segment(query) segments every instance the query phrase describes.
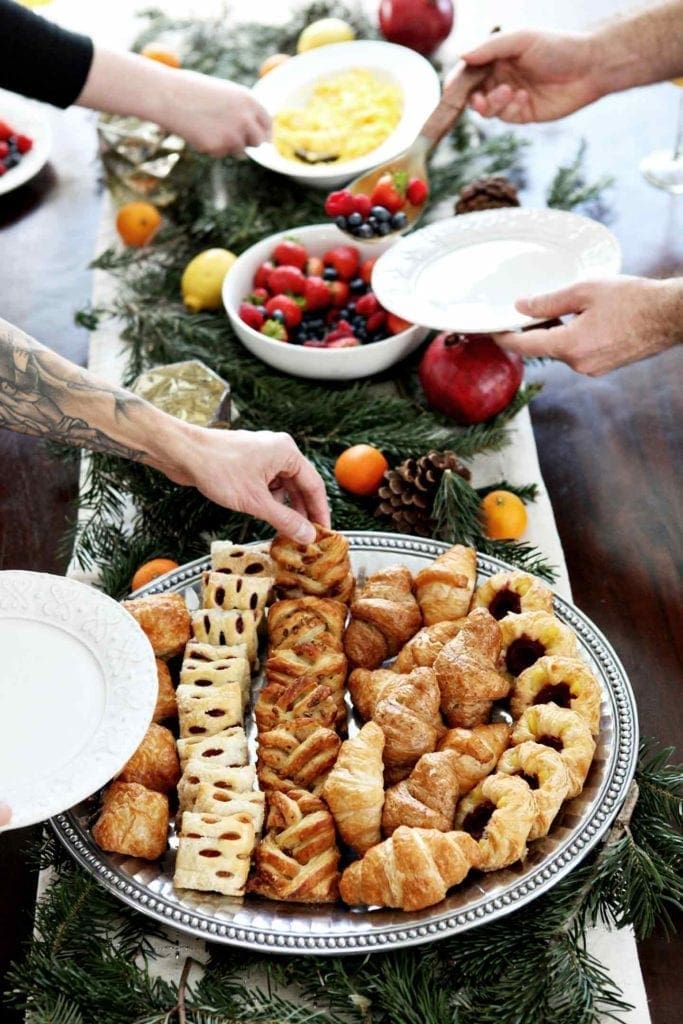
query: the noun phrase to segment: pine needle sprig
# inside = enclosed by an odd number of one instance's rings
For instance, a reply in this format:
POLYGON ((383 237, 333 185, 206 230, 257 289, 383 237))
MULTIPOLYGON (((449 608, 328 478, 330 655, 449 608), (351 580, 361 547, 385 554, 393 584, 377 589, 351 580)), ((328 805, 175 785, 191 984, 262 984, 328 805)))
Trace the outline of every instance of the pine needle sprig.
POLYGON ((546 200, 548 207, 563 210, 571 210, 581 207, 590 209, 592 215, 596 216, 603 211, 600 206, 605 190, 612 185, 614 179, 610 176, 603 176, 593 183, 587 183, 583 166, 587 147, 585 140, 581 141, 573 161, 559 168, 547 191, 546 200))

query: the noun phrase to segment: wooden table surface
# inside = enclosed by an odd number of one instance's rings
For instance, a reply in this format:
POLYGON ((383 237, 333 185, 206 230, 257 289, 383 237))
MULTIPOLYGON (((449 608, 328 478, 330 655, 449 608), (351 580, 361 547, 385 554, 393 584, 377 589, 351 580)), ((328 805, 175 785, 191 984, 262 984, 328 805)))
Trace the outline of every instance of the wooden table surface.
MULTIPOLYGON (((624 663, 637 696, 642 734, 674 746, 683 734, 681 589, 681 444, 683 353, 680 348, 598 379, 583 378, 562 365, 545 365, 533 372, 546 383, 542 395, 533 403, 532 416, 541 464, 566 555, 575 601, 606 634, 624 663)), ((0 199, 0 315, 74 361, 85 363, 88 335, 73 322, 73 313, 90 299, 91 280, 87 265, 93 254, 101 203, 92 116, 82 110, 54 113, 55 143, 51 162, 32 182, 0 199)), ((683 197, 671 197, 647 185, 638 174, 638 161, 645 153, 672 141, 678 95, 673 86, 664 84, 609 98, 560 122, 521 130, 533 143, 527 158, 529 179, 523 202, 538 206, 558 162, 572 156, 582 136, 589 142, 588 166, 592 175, 613 174, 616 182, 609 195, 610 223, 622 243, 625 272, 654 276, 683 274, 683 197)), ((61 546, 77 487, 77 465, 52 460, 38 441, 0 431, 0 568, 63 572, 67 561, 61 546)), ((30 930, 35 878, 25 863, 25 849, 36 829, 26 829, 0 837, 0 976, 30 930)), ((680 1024, 683 998, 681 943, 657 935, 639 946, 653 1024, 680 1024)), ((552 12, 542 19, 537 4, 527 2, 528 23, 552 23, 552 12)), ((584 22, 602 12, 586 1, 584 22)), ((615 6, 607 0, 597 8, 615 6)))

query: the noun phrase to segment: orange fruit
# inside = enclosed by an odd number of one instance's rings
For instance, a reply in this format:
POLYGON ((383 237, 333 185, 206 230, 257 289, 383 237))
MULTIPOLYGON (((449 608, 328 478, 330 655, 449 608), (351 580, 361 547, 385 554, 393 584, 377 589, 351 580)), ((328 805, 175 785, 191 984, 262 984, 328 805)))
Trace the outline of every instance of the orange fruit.
POLYGON ((180 58, 176 52, 170 48, 162 44, 153 42, 145 46, 141 51, 141 55, 164 64, 170 67, 177 68, 181 68, 181 62, 180 58))
POLYGON ((172 559, 159 557, 152 559, 139 567, 133 575, 130 586, 132 592, 147 584, 163 574, 179 567, 178 563, 172 559))
POLYGON ((521 537, 527 527, 527 513, 523 502, 516 494, 503 490, 495 490, 486 495, 482 501, 482 516, 486 535, 492 539, 517 539, 521 537))
POLYGON ((371 495, 376 492, 382 480, 384 474, 389 467, 387 461, 382 452, 372 446, 365 444, 358 444, 346 450, 337 458, 334 469, 335 478, 341 487, 354 494, 364 496, 371 495))
POLYGON ((289 54, 279 53, 274 53, 264 60, 259 69, 257 77, 262 78, 271 71, 280 66, 290 59, 289 54))
POLYGON ((135 201, 124 205, 119 209, 116 219, 116 228, 121 238, 126 245, 139 247, 143 246, 153 238, 161 223, 162 219, 160 213, 152 204, 142 201, 135 201))

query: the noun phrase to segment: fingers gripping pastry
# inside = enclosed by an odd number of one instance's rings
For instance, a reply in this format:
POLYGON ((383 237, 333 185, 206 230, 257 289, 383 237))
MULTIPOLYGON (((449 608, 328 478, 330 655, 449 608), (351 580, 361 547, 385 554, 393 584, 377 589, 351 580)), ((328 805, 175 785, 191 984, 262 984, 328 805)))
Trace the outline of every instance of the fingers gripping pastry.
POLYGON ((263 576, 272 578, 275 574, 275 567, 266 544, 252 545, 246 547, 234 544, 229 541, 213 541, 211 545, 211 567, 213 572, 219 572, 225 575, 263 576))
POLYGON ((478 843, 482 857, 481 870, 490 871, 507 866, 525 857, 527 850, 526 845, 536 812, 530 787, 522 778, 510 775, 495 774, 486 778, 461 800, 456 813, 455 826, 470 834, 478 843))
POLYGON ((380 825, 384 795, 382 754, 385 742, 381 728, 373 722, 367 722, 354 738, 346 740, 342 743, 336 762, 327 778, 322 790, 322 795, 332 813, 340 835, 344 842, 360 855, 381 840, 380 825))
POLYGON ((155 860, 162 856, 166 850, 169 819, 168 797, 164 794, 149 790, 138 783, 114 782, 107 788, 99 818, 92 828, 92 836, 101 848, 107 851, 150 860, 155 860))
POLYGON ((182 595, 177 593, 163 593, 137 598, 122 602, 123 607, 134 617, 150 641, 155 655, 160 658, 165 659, 181 654, 190 636, 190 615, 182 595))
POLYGON ((583 718, 571 709, 561 708, 553 703, 530 706, 523 714, 513 729, 512 742, 515 745, 531 740, 550 747, 559 753, 567 771, 569 779, 568 799, 575 797, 581 792, 595 752, 595 742, 592 737, 589 727, 583 718))
POLYGON ((240 766, 247 764, 248 756, 246 736, 242 725, 227 729, 208 737, 203 736, 180 739, 176 742, 181 767, 184 770, 189 760, 198 760, 207 765, 212 765, 217 767, 240 766))
POLYGON ((504 722, 492 724, 475 726, 473 729, 455 728, 448 730, 438 744, 438 750, 450 750, 457 755, 455 771, 458 781, 461 798, 479 782, 493 771, 501 755, 508 745, 512 728, 504 722))
POLYGON ((569 777, 561 756, 553 749, 528 740, 505 751, 498 763, 497 772, 514 776, 520 776, 531 788, 535 812, 529 838, 531 840, 546 836, 569 790, 569 777))
POLYGON ((459 790, 456 772, 457 756, 452 750, 424 754, 418 761, 407 779, 387 790, 382 813, 382 830, 385 836, 390 836, 401 824, 412 827, 431 828, 444 832, 452 831, 459 790))
POLYGON ((578 658, 547 656, 541 658, 523 672, 516 680, 511 697, 511 710, 514 718, 519 718, 529 706, 552 702, 560 707, 569 708, 579 714, 587 723, 593 736, 599 733, 601 696, 600 684, 588 665, 578 658))
POLYGON ((417 575, 415 581, 417 597, 425 626, 446 620, 455 620, 467 615, 476 580, 476 551, 472 548, 456 545, 436 558, 434 562, 422 569, 417 575))
POLYGON ((441 832, 437 830, 399 826, 389 839, 371 848, 362 859, 351 864, 343 873, 340 885, 341 898, 349 905, 359 905, 396 907, 406 911, 419 910, 437 903, 444 898, 449 889, 463 880, 471 867, 478 867, 481 860, 478 844, 467 834, 460 832, 441 832))
POLYGON ((518 676, 540 658, 546 655, 576 657, 576 637, 572 630, 546 611, 533 611, 507 616, 500 621, 502 639, 501 662, 504 670, 514 677, 518 676))
POLYGON ((346 606, 339 601, 326 598, 304 597, 278 601, 271 605, 268 614, 268 628, 269 646, 271 651, 294 646, 298 643, 316 641, 324 634, 331 634, 338 642, 342 640, 346 615, 346 606))
POLYGON ((168 729, 152 722, 138 748, 121 770, 117 778, 122 782, 136 782, 151 790, 167 794, 175 787, 180 777, 180 768, 174 735, 168 729))
POLYGON ((248 659, 251 664, 255 664, 258 644, 257 629, 262 613, 255 611, 225 610, 213 608, 214 609, 200 609, 191 615, 191 626, 193 638, 204 644, 213 644, 217 646, 242 644, 246 645, 248 659))
POLYGON ((361 591, 356 593, 350 608, 351 618, 344 637, 344 650, 351 664, 371 669, 377 668, 387 659, 395 656, 405 642, 411 638, 420 627, 423 619, 413 593, 413 577, 405 566, 392 566, 374 573, 367 580, 361 591))
POLYGON ((446 643, 457 635, 466 619, 461 618, 456 620, 448 620, 420 629, 408 643, 404 645, 391 667, 392 671, 399 673, 406 673, 417 667, 432 667, 438 654, 446 643))
POLYGON ((479 586, 474 594, 473 607, 484 607, 499 621, 508 615, 531 611, 542 611, 553 613, 553 592, 535 576, 521 571, 507 571, 495 574, 479 586))
POLYGON ((233 575, 227 576, 223 573, 205 572, 202 577, 202 607, 209 608, 249 610, 263 612, 273 583, 273 577, 233 575))
POLYGON ((275 683, 269 684, 262 689, 256 702, 254 710, 258 732, 264 732, 301 719, 308 719, 332 728, 339 717, 340 702, 328 687, 319 685, 311 678, 304 676, 285 686, 275 683))
POLYGON ((467 618, 466 622, 456 637, 445 645, 435 660, 434 669, 441 694, 441 708, 449 726, 472 727, 484 723, 489 717, 493 701, 506 696, 509 690, 509 682, 497 669, 501 640, 500 627, 486 609, 476 609, 467 618))
POLYGON ((267 833, 256 849, 254 873, 248 884, 248 891, 271 899, 310 903, 335 902, 338 898, 339 870, 339 853, 332 816, 323 802, 308 792, 293 788, 288 793, 276 792, 269 794, 268 801, 267 833))
POLYGON ((341 741, 334 731, 309 720, 299 720, 259 734, 258 741, 258 776, 261 787, 264 791, 276 790, 285 792, 292 789, 302 789, 318 794, 321 790, 329 772, 336 760, 341 741))
POLYGON ((278 534, 272 542, 270 553, 276 565, 275 577, 278 594, 282 597, 294 598, 308 595, 335 599, 347 603, 351 598, 354 587, 354 580, 350 566, 347 539, 340 534, 316 524, 316 539, 311 545, 299 544, 288 538, 278 534))
POLYGON ((225 895, 240 896, 244 894, 255 838, 253 821, 249 813, 243 811, 227 816, 188 812, 183 814, 181 831, 179 835, 174 878, 174 886, 202 891, 214 891, 225 895))
POLYGON ((152 718, 155 723, 168 718, 177 717, 177 708, 175 690, 172 681, 170 672, 165 662, 156 657, 158 688, 157 699, 152 718))

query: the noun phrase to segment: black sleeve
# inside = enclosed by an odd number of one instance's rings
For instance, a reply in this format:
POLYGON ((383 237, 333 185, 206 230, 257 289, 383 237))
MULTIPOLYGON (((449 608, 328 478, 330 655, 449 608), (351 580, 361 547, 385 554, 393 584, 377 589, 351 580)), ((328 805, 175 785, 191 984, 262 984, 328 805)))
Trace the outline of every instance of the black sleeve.
POLYGON ((93 57, 93 43, 89 37, 68 31, 31 12, 13 0, 0 0, 0 86, 12 91, 65 109, 76 100, 86 81, 93 57))

